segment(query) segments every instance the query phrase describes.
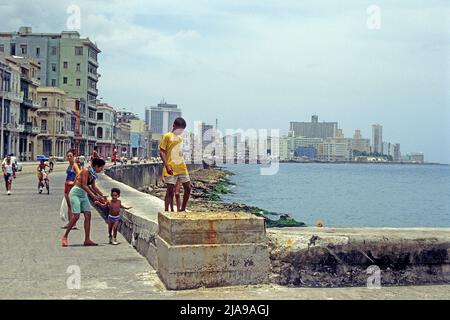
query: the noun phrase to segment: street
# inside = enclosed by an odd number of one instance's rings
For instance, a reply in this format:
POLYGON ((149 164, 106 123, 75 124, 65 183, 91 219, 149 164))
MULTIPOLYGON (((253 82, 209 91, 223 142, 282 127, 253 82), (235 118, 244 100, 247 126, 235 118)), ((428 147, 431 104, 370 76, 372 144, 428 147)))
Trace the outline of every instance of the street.
POLYGON ((84 236, 82 216, 78 223, 79 230, 72 231, 69 237, 69 247, 63 248, 60 244, 64 223, 59 218, 59 210, 63 196, 64 172, 58 171, 50 175, 51 195, 37 194, 37 177, 33 174, 19 174, 14 182, 11 196, 7 196, 4 187, 0 188, 1 219, 0 232, 0 299, 432 299, 448 299, 450 295, 450 285, 432 286, 384 287, 379 290, 370 290, 366 288, 291 288, 274 285, 260 285, 190 290, 174 292, 165 290, 154 269, 125 240, 122 236, 118 234, 119 246, 108 245, 107 226, 97 211, 93 210, 92 219, 91 238, 98 243, 99 247, 85 247, 81 246, 84 236))

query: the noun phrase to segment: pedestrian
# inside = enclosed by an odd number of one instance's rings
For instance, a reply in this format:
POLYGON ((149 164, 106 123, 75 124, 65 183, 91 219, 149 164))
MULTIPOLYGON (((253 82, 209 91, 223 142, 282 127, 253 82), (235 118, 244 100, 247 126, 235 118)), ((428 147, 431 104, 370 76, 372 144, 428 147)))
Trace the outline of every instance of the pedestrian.
POLYGON ((119 200, 120 194, 120 189, 114 187, 111 191, 111 199, 109 202, 107 199, 106 204, 96 200, 95 204, 100 206, 104 208, 108 208, 108 221, 109 244, 118 245, 117 238, 117 232, 121 221, 120 210, 125 209, 129 210, 133 207, 126 207, 121 204, 121 200, 119 200))
POLYGON ((14 168, 13 164, 11 160, 11 156, 9 155, 8 155, 3 165, 2 163, 2 168, 4 176, 5 181, 5 185, 7 193, 7 195, 11 195, 12 183, 14 175, 14 168))
MULTIPOLYGON (((64 186, 64 196, 67 204, 68 212, 68 221, 71 221, 73 216, 72 210, 70 202, 69 194, 71 190, 75 184, 75 180, 77 176, 80 172, 81 171, 78 166, 74 159, 74 151, 70 149, 67 153, 68 166, 66 172, 66 178, 64 186)), ((75 225, 71 228, 73 229, 77 229, 76 225, 75 225)), ((67 229, 67 225, 63 228, 67 229)))
POLYGON ((83 168, 77 176, 75 180, 75 184, 69 193, 69 197, 73 215, 67 226, 66 231, 61 240, 62 247, 68 247, 68 236, 73 226, 75 225, 79 218, 82 212, 84 215, 84 223, 85 235, 84 246, 98 246, 90 238, 91 214, 91 209, 89 199, 90 198, 94 201, 105 202, 105 197, 101 191, 96 185, 97 174, 103 171, 106 162, 102 159, 93 159, 91 165, 86 168, 83 168))
POLYGON ((186 126, 186 121, 181 117, 174 120, 172 131, 165 134, 163 136, 159 146, 160 154, 164 166, 163 171, 163 181, 167 184, 167 189, 165 199, 165 210, 169 212, 169 208, 173 209, 173 204, 176 186, 177 180, 182 184, 184 191, 183 201, 182 202, 181 207, 177 207, 178 211, 186 211, 186 206, 190 195, 191 189, 190 179, 187 167, 183 155, 182 148, 183 140, 181 136, 186 126))
POLYGON ((114 167, 117 163, 117 148, 115 148, 113 149, 112 162, 114 163, 114 167))
POLYGON ((100 158, 99 157, 98 152, 98 148, 99 147, 95 146, 91 157, 91 160, 96 159, 100 158))
POLYGON ((38 192, 41 193, 42 193, 43 189, 43 182, 45 169, 48 167, 50 168, 51 167, 47 164, 46 164, 44 159, 42 158, 41 158, 37 168, 38 187, 38 192))

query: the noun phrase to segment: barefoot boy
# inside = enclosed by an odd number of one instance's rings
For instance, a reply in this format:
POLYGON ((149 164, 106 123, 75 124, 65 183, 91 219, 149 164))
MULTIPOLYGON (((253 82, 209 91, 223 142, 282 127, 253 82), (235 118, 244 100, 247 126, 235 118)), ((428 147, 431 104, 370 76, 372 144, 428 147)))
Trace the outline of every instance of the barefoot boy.
POLYGON ((131 207, 125 207, 121 204, 121 200, 117 199, 120 197, 120 189, 114 187, 111 191, 111 196, 112 200, 105 203, 102 203, 96 200, 95 204, 105 208, 109 208, 108 221, 109 244, 118 245, 117 238, 117 233, 120 222, 121 222, 120 211, 121 208, 126 209, 131 209, 131 207))
POLYGON ((178 207, 178 211, 186 211, 186 206, 190 195, 191 189, 189 174, 183 156, 182 146, 183 140, 181 136, 186 126, 186 121, 182 118, 177 118, 174 122, 172 131, 165 134, 162 139, 159 146, 160 151, 160 155, 164 165, 163 174, 163 179, 167 186, 167 190, 165 198, 165 211, 169 211, 169 207, 173 210, 173 202, 175 191, 175 187, 178 181, 183 185, 184 193, 182 204, 178 207))

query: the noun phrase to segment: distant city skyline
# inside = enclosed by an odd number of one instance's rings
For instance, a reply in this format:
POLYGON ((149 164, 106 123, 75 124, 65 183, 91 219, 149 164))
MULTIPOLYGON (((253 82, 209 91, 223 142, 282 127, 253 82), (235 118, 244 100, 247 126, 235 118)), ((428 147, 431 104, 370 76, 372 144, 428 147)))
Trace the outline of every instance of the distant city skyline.
POLYGON ((218 118, 221 128, 277 128, 287 133, 290 121, 308 121, 313 113, 328 121, 337 121, 347 137, 351 137, 355 129, 359 128, 364 138, 371 138, 371 125, 382 124, 384 140, 401 143, 402 153, 423 152, 427 161, 450 163, 449 56, 450 51, 448 14, 450 10, 448 1, 434 0, 426 2, 410 1, 406 4, 377 1, 382 11, 380 30, 367 29, 367 3, 351 0, 339 4, 326 1, 222 1, 208 2, 183 0, 107 2, 42 0, 33 2, 0 0, 0 32, 15 32, 22 26, 31 26, 34 32, 60 32, 67 29, 67 7, 73 3, 81 8, 81 37, 87 37, 103 51, 99 58, 100 69, 99 95, 110 105, 123 107, 144 117, 146 108, 163 98, 180 106, 186 119, 211 124, 218 118))

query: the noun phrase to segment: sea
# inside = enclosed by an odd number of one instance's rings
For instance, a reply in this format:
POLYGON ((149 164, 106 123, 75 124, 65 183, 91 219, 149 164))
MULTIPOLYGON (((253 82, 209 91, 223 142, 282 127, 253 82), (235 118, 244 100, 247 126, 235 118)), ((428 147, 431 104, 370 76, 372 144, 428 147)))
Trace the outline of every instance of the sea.
POLYGON ((259 207, 263 209, 279 213, 286 213, 310 226, 314 226, 319 220, 325 227, 450 227, 450 166, 442 165, 384 164, 320 163, 280 163, 278 171, 275 175, 261 175, 261 169, 269 165, 249 164, 230 164, 221 166, 235 174, 229 177, 234 184, 231 188, 231 193, 223 195, 222 199, 226 202, 236 202, 259 207))

